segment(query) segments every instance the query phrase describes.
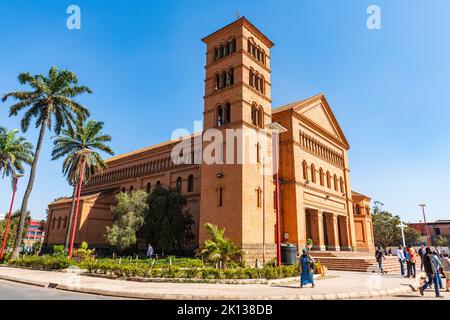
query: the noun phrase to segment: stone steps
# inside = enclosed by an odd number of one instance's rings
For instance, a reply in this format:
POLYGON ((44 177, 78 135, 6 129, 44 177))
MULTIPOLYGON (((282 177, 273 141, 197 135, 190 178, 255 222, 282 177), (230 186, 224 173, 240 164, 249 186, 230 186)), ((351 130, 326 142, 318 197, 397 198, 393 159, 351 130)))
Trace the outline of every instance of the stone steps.
MULTIPOLYGON (((326 266, 330 270, 352 271, 365 272, 378 272, 378 264, 374 258, 368 257, 345 257, 319 256, 312 254, 313 257, 322 264, 326 266)), ((400 266, 396 257, 386 257, 386 260, 383 261, 383 270, 387 272, 400 272, 400 266)))

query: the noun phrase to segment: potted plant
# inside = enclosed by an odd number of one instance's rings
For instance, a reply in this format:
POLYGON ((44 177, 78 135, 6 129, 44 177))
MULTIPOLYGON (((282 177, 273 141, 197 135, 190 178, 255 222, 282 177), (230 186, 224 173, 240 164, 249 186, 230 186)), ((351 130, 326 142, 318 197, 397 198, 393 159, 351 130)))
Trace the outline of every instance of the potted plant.
POLYGON ((308 250, 312 250, 311 249, 313 245, 313 240, 310 238, 308 238, 306 244, 306 248, 307 246, 308 250))

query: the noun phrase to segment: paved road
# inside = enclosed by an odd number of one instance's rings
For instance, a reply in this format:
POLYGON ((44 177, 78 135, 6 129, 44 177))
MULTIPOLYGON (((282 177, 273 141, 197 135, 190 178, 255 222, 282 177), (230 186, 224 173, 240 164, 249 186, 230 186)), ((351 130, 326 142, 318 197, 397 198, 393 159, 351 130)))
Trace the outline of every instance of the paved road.
POLYGON ((443 298, 436 298, 435 295, 434 290, 429 289, 425 291, 424 296, 421 296, 419 292, 414 292, 406 294, 396 295, 377 298, 374 300, 441 300, 449 302, 450 298, 450 292, 441 291, 441 296, 442 294, 443 298))
POLYGON ((48 288, 22 284, 8 281, 0 280, 0 300, 97 300, 113 299, 115 298, 102 296, 87 294, 83 294, 48 288))

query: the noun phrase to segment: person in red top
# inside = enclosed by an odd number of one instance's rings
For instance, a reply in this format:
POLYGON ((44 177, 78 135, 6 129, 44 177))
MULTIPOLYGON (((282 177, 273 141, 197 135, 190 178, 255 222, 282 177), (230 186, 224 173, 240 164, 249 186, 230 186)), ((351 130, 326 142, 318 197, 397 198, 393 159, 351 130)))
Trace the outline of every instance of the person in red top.
POLYGON ((407 263, 407 277, 413 276, 414 279, 416 276, 416 260, 417 254, 410 244, 409 243, 406 250, 408 258, 407 263))

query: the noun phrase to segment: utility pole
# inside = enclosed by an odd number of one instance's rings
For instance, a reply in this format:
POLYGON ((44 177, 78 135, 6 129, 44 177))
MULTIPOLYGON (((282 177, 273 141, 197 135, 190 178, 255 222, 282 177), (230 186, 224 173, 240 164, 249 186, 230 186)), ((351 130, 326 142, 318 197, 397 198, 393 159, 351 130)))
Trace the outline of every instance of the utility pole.
POLYGON ((427 246, 431 246, 431 244, 428 228, 426 219, 425 208, 426 204, 419 204, 420 207, 422 207, 422 211, 424 220, 425 227, 427 238, 427 246))

